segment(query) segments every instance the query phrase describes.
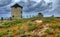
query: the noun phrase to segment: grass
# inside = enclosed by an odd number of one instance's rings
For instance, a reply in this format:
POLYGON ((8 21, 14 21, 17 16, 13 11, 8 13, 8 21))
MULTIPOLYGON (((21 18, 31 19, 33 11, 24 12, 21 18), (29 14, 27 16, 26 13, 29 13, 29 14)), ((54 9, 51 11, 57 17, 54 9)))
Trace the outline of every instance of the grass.
MULTIPOLYGON (((36 35, 39 33, 37 32, 42 30, 39 29, 43 29, 42 25, 46 26, 45 25, 45 24, 49 24, 50 25, 48 29, 44 31, 46 32, 43 32, 48 34, 43 34, 45 35, 49 37, 51 35, 51 33, 54 33, 52 35, 56 37, 60 37, 59 33, 60 35, 60 18, 51 18, 53 17, 49 18, 37 18, 33 17, 35 18, 31 18, 21 19, 16 19, 12 20, 2 21, 0 23, 1 24, 0 29, 0 37, 17 37, 18 36, 23 37, 27 36, 25 37, 36 37, 34 36, 38 37, 40 35, 36 35), (35 20, 41 20, 44 21, 40 24, 36 23, 35 20), (37 34, 35 34, 35 30, 36 32, 37 34), (5 32, 5 30, 6 30, 6 31, 5 32), (48 36, 48 35, 49 35, 49 36, 48 36)), ((44 36, 44 37, 45 37, 46 36, 44 36)), ((51 36, 51 37, 52 37, 53 36, 51 36)))

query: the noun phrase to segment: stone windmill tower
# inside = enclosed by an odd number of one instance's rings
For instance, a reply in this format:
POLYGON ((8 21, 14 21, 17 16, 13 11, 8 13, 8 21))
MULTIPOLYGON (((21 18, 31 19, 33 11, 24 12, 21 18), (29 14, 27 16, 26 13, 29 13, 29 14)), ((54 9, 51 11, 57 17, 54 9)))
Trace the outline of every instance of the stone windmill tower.
POLYGON ((11 16, 15 18, 22 18, 22 9, 23 7, 17 4, 16 4, 12 6, 11 7, 11 16))

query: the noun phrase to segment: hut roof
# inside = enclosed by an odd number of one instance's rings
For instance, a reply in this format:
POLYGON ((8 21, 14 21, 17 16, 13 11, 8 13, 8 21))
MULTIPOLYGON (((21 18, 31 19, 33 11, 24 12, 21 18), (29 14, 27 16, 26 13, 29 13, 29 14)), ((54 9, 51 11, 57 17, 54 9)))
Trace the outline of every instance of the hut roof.
POLYGON ((14 8, 19 7, 23 8, 23 7, 16 3, 16 4, 10 7, 16 7, 14 8))

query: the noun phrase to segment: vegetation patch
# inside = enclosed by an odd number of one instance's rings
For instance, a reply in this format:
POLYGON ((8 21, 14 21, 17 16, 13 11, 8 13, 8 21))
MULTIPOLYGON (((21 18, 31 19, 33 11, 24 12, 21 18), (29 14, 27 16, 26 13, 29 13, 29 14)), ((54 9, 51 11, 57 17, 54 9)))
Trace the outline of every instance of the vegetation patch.
POLYGON ((0 22, 0 37, 50 37, 48 36, 52 37, 55 36, 56 37, 60 37, 60 19, 58 18, 51 18, 53 17, 49 18, 45 18, 41 17, 43 18, 37 18, 36 17, 32 18, 20 19, 9 20, 5 20, 0 22), (38 22, 43 21, 40 23, 36 23, 36 20, 40 21, 38 22), (46 26, 47 25, 49 26, 46 26), (47 29, 44 29, 45 28, 47 29))

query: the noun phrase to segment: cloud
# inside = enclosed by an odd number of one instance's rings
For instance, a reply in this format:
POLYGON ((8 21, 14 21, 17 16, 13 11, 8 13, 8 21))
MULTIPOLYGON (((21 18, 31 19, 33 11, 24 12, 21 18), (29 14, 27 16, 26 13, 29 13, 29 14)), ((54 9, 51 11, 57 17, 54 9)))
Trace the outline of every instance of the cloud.
POLYGON ((26 12, 32 12, 33 11, 38 12, 43 11, 49 9, 53 8, 52 7, 52 2, 48 3, 44 2, 46 1, 42 1, 37 4, 37 5, 29 7, 28 6, 24 7, 23 11, 26 12))
POLYGON ((33 5, 37 3, 34 1, 29 1, 27 2, 21 1, 18 3, 24 7, 28 6, 32 6, 33 5))
POLYGON ((11 4, 13 0, 0 0, 0 7, 1 7, 11 4))
POLYGON ((39 0, 39 2, 33 1, 31 0, 30 3, 28 2, 21 1, 19 2, 18 0, 14 1, 14 3, 12 3, 12 0, 2 0, 2 1, 0 1, 0 18, 1 16, 5 16, 6 15, 7 16, 7 15, 10 16, 10 13, 11 11, 10 11, 10 8, 12 5, 16 3, 19 3, 20 5, 23 6, 23 11, 25 16, 26 14, 28 15, 28 14, 33 14, 34 11, 34 15, 36 15, 37 14, 37 12, 40 12, 43 13, 45 16, 51 16, 51 15, 59 16, 60 15, 60 0, 53 0, 52 2, 50 0, 47 1, 47 0, 44 1, 44 0, 41 0, 41 1, 39 0), (18 1, 18 2, 16 2, 16 1, 18 1), (9 5, 9 6, 6 5, 9 5), (6 14, 4 15, 4 14, 6 14), (10 6, 10 7, 9 7, 10 6), (30 13, 29 13, 30 12, 30 13))
POLYGON ((6 7, 2 8, 0 8, 0 14, 8 14, 10 12, 10 8, 6 7))

